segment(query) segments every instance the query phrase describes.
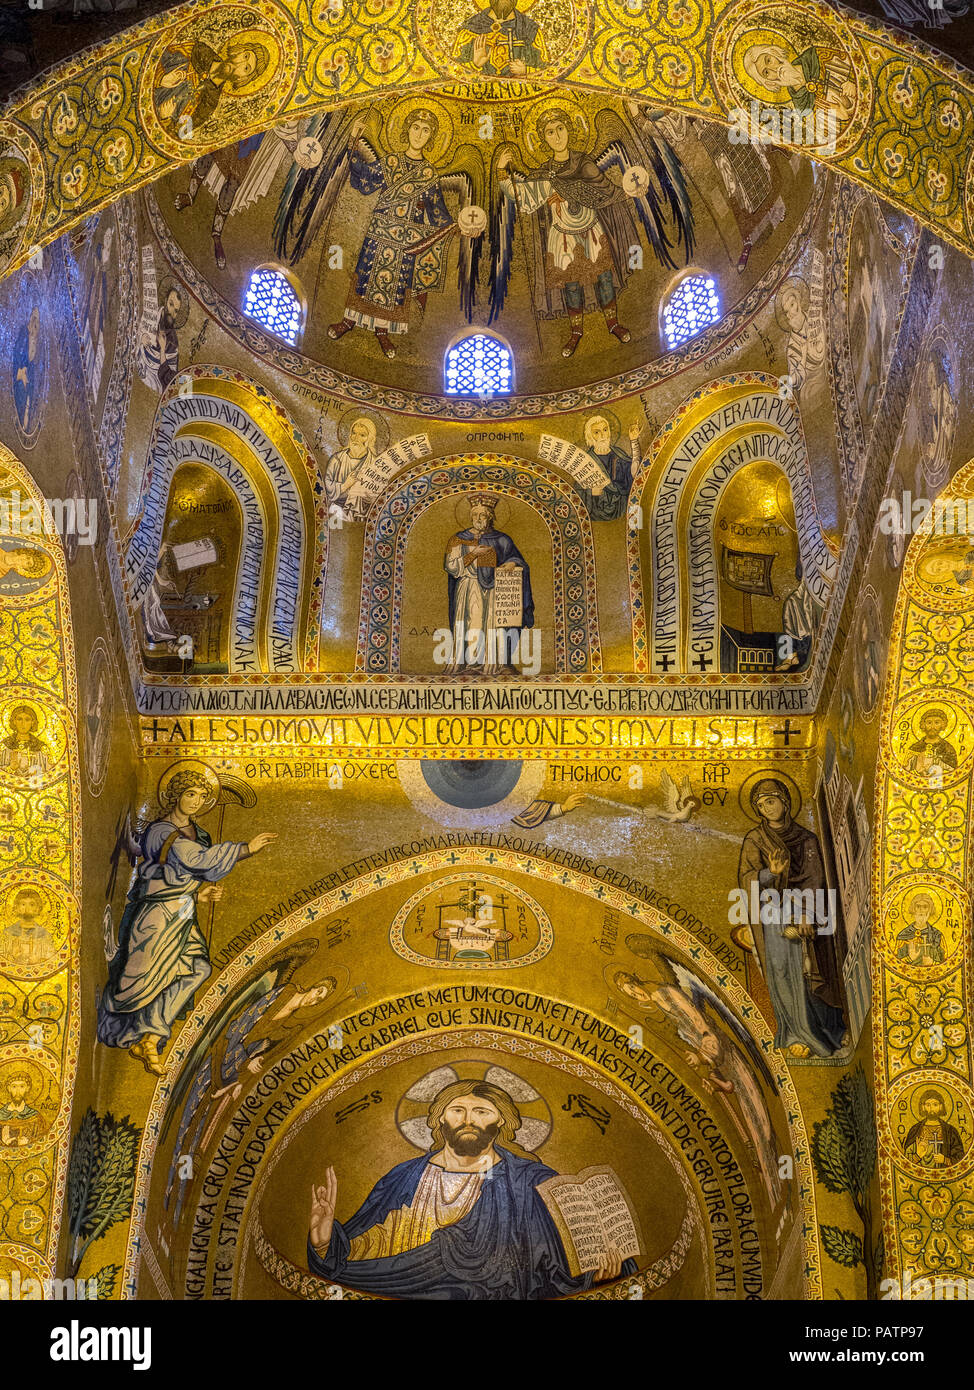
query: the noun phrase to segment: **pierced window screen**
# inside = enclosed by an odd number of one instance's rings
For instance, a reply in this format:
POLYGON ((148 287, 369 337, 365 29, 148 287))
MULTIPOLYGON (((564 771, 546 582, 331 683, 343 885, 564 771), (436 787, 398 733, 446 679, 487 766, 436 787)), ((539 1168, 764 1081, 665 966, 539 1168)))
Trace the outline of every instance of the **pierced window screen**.
POLYGON ((268 330, 291 345, 295 345, 301 330, 303 314, 300 302, 289 280, 282 272, 269 268, 262 268, 252 272, 244 297, 244 312, 268 330))
POLYGON ((715 282, 712 278, 701 275, 690 275, 680 282, 663 307, 663 324, 668 347, 673 349, 697 334, 720 318, 720 305, 715 282))
POLYGON ((485 334, 472 334, 456 343, 447 352, 445 372, 445 393, 452 395, 488 395, 510 393, 513 383, 513 361, 511 352, 505 344, 485 334))

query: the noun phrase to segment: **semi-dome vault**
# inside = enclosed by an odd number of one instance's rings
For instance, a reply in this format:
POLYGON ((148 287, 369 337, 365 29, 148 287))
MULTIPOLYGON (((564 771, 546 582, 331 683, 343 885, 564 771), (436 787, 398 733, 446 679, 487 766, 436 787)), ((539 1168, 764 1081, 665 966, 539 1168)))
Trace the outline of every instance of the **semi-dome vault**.
POLYGON ((970 685, 969 360, 974 315, 971 72, 905 29, 826 3, 450 0, 380 6, 262 2, 169 7, 84 49, 12 91, 0 119, 0 319, 8 385, 0 415, 0 1279, 85 1278, 103 1299, 865 1299, 970 1272, 974 1107, 970 1081, 968 821, 974 738, 970 685))

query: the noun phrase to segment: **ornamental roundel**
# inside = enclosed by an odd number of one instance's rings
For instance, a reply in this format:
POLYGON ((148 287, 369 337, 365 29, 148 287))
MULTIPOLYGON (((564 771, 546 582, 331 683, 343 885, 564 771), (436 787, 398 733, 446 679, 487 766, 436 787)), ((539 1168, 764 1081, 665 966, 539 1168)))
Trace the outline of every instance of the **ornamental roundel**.
POLYGON ((743 0, 727 13, 715 30, 712 51, 712 73, 722 105, 729 114, 740 110, 767 129, 777 121, 775 140, 830 157, 843 154, 861 142, 871 111, 868 64, 849 28, 826 3, 804 8, 800 14, 793 5, 756 0, 743 0))
POLYGON ((219 5, 188 21, 182 28, 161 38, 145 67, 139 95, 140 112, 151 139, 167 154, 184 159, 217 143, 223 135, 229 144, 249 125, 263 125, 285 106, 297 73, 299 47, 295 30, 281 7, 264 2, 249 6, 219 5))

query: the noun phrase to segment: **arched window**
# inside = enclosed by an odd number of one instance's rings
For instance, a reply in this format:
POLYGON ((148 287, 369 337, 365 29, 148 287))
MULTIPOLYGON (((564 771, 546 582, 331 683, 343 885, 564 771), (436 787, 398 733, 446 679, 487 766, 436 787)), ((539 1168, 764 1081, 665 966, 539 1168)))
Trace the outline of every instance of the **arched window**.
POLYGON ((244 297, 244 312, 266 329, 292 346, 296 345, 303 327, 304 309, 300 296, 286 273, 275 266, 262 266, 252 271, 244 297))
POLYGON ((720 318, 720 303, 715 280, 701 272, 691 272, 682 278, 665 302, 662 311, 662 325, 668 348, 673 349, 702 331, 720 318))
POLYGON ((513 387, 513 354, 505 342, 493 336, 478 332, 463 337, 447 349, 445 367, 445 394, 454 395, 485 396, 510 393, 513 387))

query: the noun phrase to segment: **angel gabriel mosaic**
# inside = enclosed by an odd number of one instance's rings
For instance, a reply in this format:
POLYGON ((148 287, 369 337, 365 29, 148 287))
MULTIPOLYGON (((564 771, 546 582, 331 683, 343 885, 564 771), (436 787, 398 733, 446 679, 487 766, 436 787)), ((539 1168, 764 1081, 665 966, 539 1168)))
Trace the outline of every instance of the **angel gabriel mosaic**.
MULTIPOLYGON (((971 539, 899 531, 869 548, 884 468, 964 500, 962 356, 922 275, 929 237, 974 255, 972 79, 924 43, 817 1, 391 0, 383 6, 255 0, 168 10, 18 91, 0 118, 0 270, 18 289, 9 356, 13 432, 39 476, 1 449, 0 503, 42 507, 40 476, 68 437, 107 521, 106 557, 78 559, 78 534, 0 537, 0 1285, 78 1277, 105 1300, 870 1300, 973 1271, 974 1107, 969 1030, 972 573, 971 539), (178 224, 215 274, 232 271, 244 212, 265 197, 274 266, 288 285, 327 262, 349 205, 360 217, 320 331, 349 360, 407 369, 427 314, 445 304, 459 329, 524 327, 571 372, 592 352, 619 360, 646 318, 643 261, 676 284, 699 257, 704 221, 694 189, 710 135, 758 116, 767 130, 810 118, 775 142, 822 165, 717 346, 673 397, 591 381, 566 408, 527 411, 492 454, 463 419, 376 376, 301 377, 299 350, 245 358, 199 269, 179 262, 178 224), (457 96, 490 90, 529 115, 489 133, 459 120, 457 96), (118 201, 175 171, 170 224, 150 201, 118 201), (536 626, 552 642, 531 671, 523 644, 536 626), (434 678, 422 644, 436 635, 451 649, 434 678)), ((769 160, 734 165, 718 150, 720 243, 735 277, 781 224, 769 160)))

